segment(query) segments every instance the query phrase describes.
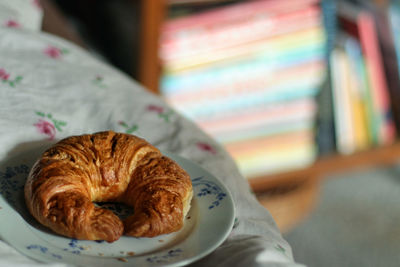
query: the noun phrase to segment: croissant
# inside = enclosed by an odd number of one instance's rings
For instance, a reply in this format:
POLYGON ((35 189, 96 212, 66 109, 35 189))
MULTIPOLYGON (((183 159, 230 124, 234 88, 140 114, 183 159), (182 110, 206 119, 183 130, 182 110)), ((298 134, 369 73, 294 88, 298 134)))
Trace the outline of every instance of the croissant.
POLYGON ((184 217, 190 208, 190 204, 193 193, 190 177, 177 163, 165 156, 156 148, 143 139, 133 135, 106 131, 97 133, 69 137, 60 141, 43 153, 33 166, 26 181, 24 190, 26 203, 29 211, 41 224, 51 229, 58 234, 77 239, 115 241, 123 234, 136 237, 152 237, 177 231, 182 228, 184 217), (123 221, 111 211, 96 206, 93 202, 117 202, 126 204, 133 207, 134 213, 123 221))

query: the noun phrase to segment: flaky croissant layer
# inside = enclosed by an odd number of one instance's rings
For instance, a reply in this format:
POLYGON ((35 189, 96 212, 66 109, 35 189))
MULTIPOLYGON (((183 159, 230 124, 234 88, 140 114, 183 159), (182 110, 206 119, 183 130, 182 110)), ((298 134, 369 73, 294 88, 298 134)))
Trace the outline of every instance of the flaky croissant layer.
POLYGON ((44 152, 31 169, 25 185, 25 200, 30 213, 41 223, 59 234, 77 239, 114 241, 124 234, 137 237, 152 237, 177 231, 183 227, 183 219, 190 207, 190 202, 193 194, 191 181, 189 176, 177 163, 165 156, 156 148, 143 139, 133 135, 107 131, 99 133, 68 137, 62 140, 44 152), (123 221, 112 212, 95 206, 92 202, 121 202, 133 207, 135 213, 123 221))

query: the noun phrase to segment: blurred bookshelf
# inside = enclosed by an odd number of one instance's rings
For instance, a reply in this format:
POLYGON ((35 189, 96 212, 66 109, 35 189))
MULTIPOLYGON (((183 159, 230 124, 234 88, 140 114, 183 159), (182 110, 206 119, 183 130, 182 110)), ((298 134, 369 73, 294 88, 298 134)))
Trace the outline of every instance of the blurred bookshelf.
POLYGON ((400 155, 400 146, 397 141, 400 122, 400 83, 399 79, 400 37, 400 7, 397 3, 384 1, 280 0, 235 1, 231 0, 172 0, 168 1, 142 1, 141 72, 138 78, 147 88, 165 98, 175 109, 194 122, 223 145, 236 161, 242 173, 249 181, 255 191, 260 192, 279 186, 303 182, 311 178, 356 167, 396 163, 400 155))

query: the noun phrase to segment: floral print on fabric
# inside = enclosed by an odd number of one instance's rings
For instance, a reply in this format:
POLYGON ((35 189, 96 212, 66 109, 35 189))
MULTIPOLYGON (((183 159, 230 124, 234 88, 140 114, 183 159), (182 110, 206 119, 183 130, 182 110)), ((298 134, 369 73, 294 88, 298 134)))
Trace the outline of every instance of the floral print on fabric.
POLYGON ((0 78, 4 83, 4 81, 8 81, 8 80, 10 76, 11 75, 4 70, 5 69, 0 69, 0 78))
POLYGON ((62 126, 66 126, 66 122, 54 119, 51 113, 46 114, 42 112, 37 111, 36 114, 41 117, 34 125, 40 133, 47 136, 49 140, 53 140, 55 138, 57 131, 62 131, 62 126))
POLYGON ((164 107, 156 105, 151 104, 147 106, 147 110, 153 112, 157 113, 160 118, 164 119, 165 122, 170 122, 170 118, 174 113, 172 110, 164 108, 164 107))
POLYGON ((66 49, 62 49, 52 45, 50 45, 46 47, 43 52, 44 52, 44 54, 51 58, 56 59, 61 59, 62 56, 69 53, 70 52, 66 49))
POLYGON ((215 148, 209 144, 204 142, 197 142, 197 144, 196 144, 199 149, 210 153, 210 154, 214 154, 214 156, 217 152, 215 148))
POLYGON ((40 0, 31 0, 33 6, 34 6, 40 10, 42 10, 42 6, 40 2, 40 0))
POLYGON ((7 20, 4 24, 6 27, 13 28, 19 28, 21 27, 20 22, 19 24, 16 20, 12 19, 7 20))
POLYGON ((19 75, 17 76, 13 79, 9 78, 11 77, 11 74, 7 72, 4 68, 0 68, 0 81, 3 83, 7 84, 11 87, 15 87, 18 83, 20 83, 23 78, 23 77, 19 75))
POLYGON ((45 120, 41 119, 39 119, 39 121, 33 125, 38 129, 38 130, 40 133, 48 136, 49 140, 53 140, 54 139, 56 134, 56 130, 53 124, 45 120))

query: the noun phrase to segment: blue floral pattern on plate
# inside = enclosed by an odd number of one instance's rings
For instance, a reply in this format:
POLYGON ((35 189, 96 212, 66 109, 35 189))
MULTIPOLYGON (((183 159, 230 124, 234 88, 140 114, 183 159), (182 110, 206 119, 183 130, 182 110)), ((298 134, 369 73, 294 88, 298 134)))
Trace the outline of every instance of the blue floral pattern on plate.
POLYGON ((80 242, 76 239, 71 239, 69 243, 68 244, 68 248, 65 248, 62 250, 70 252, 74 254, 81 254, 81 251, 85 250, 85 247, 82 246, 77 243, 80 242))
POLYGON ((58 254, 50 252, 50 250, 46 247, 36 244, 32 244, 25 247, 29 250, 37 250, 44 254, 49 254, 53 257, 60 260, 61 258, 62 260, 62 256, 58 254))
POLYGON ((168 263, 170 260, 171 259, 182 255, 183 250, 179 248, 171 250, 169 250, 165 255, 148 257, 146 260, 150 263, 168 263))
POLYGON ((201 187, 200 192, 196 193, 198 197, 203 197, 209 195, 214 195, 216 199, 216 200, 211 203, 208 208, 212 209, 220 205, 221 201, 228 195, 222 190, 223 189, 214 182, 210 180, 205 179, 204 176, 203 176, 192 179, 192 183, 193 187, 201 187))
POLYGON ((4 197, 11 205, 15 206, 17 201, 17 194, 23 192, 23 189, 26 177, 29 171, 29 167, 24 164, 15 166, 10 166, 6 167, 4 171, 0 171, 0 194, 4 196, 4 197))

